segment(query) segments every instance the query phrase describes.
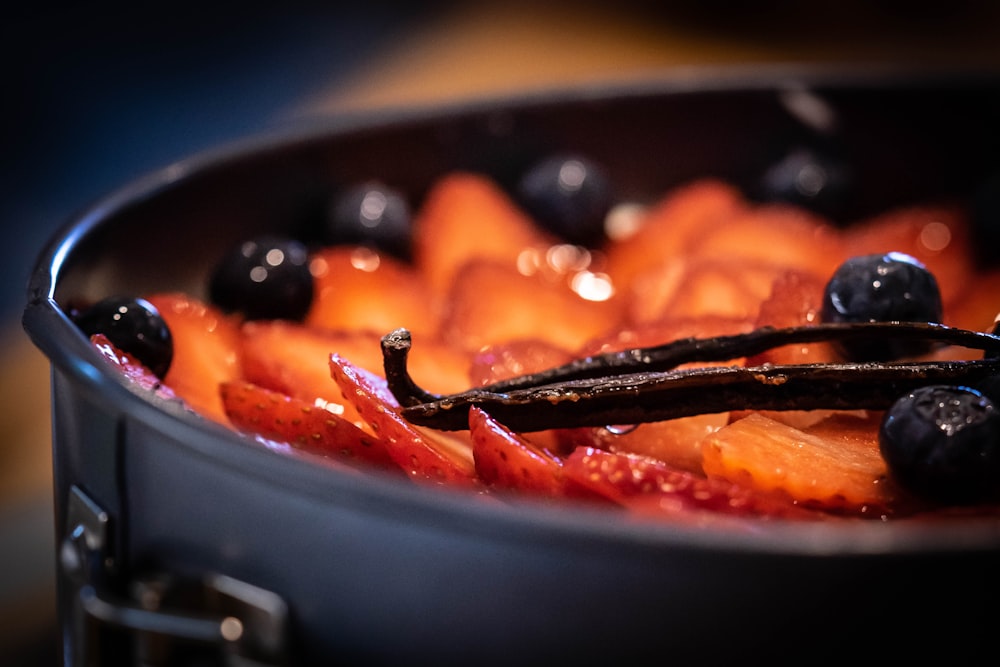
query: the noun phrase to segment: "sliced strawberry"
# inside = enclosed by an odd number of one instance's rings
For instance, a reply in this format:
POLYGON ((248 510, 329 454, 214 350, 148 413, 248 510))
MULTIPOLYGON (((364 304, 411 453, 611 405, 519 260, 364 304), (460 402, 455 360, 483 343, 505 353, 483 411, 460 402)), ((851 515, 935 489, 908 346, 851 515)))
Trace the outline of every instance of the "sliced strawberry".
POLYGON ((772 283, 782 271, 783 267, 753 258, 737 258, 731 259, 695 257, 673 260, 656 265, 636 276, 624 297, 627 302, 627 313, 631 322, 642 324, 665 318, 695 318, 709 316, 751 320, 756 318, 761 303, 770 296, 772 283))
POLYGON ((399 407, 388 388, 384 379, 357 366, 335 352, 329 358, 330 373, 340 389, 377 436, 385 442, 390 457, 415 481, 435 484, 474 487, 478 486, 470 445, 453 436, 435 438, 428 429, 417 428, 399 415, 399 407))
MULTIPOLYGON (((821 311, 826 279, 811 273, 797 270, 789 270, 779 274, 773 283, 770 296, 761 303, 755 324, 756 328, 768 326, 782 328, 821 323, 821 311)), ((748 358, 745 365, 754 366, 768 363, 777 364, 797 364, 831 362, 838 357, 830 343, 816 342, 774 348, 748 358)))
MULTIPOLYGON (((337 385, 330 376, 329 355, 336 352, 357 366, 377 375, 384 375, 379 333, 366 330, 322 330, 287 321, 258 321, 245 323, 241 331, 244 374, 247 379, 261 385, 309 401, 319 397, 331 402, 345 404, 346 412, 355 415, 350 420, 355 421, 357 416, 337 385)), ((408 368, 415 381, 430 392, 451 393, 468 388, 468 357, 462 352, 435 339, 415 337, 408 368)))
POLYGON ((554 453, 535 445, 530 440, 514 433, 478 408, 472 408, 469 417, 475 467, 481 480, 492 487, 531 496, 560 497, 565 496, 565 481, 562 474, 562 461, 554 453))
POLYGON ((226 425, 230 425, 217 389, 222 382, 238 379, 241 375, 239 328, 240 322, 236 317, 227 315, 213 306, 196 298, 178 293, 159 293, 148 296, 148 301, 157 308, 171 331, 174 349, 172 363, 164 379, 165 383, 190 406, 204 416, 226 425))
POLYGON ((784 204, 761 204, 746 208, 742 213, 728 218, 711 227, 706 227, 689 248, 691 255, 737 262, 746 261, 812 272, 821 276, 828 276, 848 256, 839 229, 826 219, 812 214, 805 209, 784 204))
POLYGON ((586 341, 614 328, 622 315, 621 303, 615 298, 603 301, 587 300, 574 291, 565 280, 553 281, 539 273, 524 275, 511 265, 485 261, 467 263, 459 272, 449 296, 449 309, 444 318, 442 331, 455 343, 471 350, 490 344, 504 343, 519 339, 533 339, 569 349, 577 348, 586 341))
POLYGON ((364 461, 386 469, 399 470, 397 465, 389 456, 384 442, 359 428, 351 422, 319 405, 312 403, 244 381, 233 381, 220 384, 220 395, 227 413, 235 428, 273 440, 287 442, 300 451, 331 458, 364 461))
POLYGON ((521 339, 483 346, 473 357, 469 372, 471 386, 480 386, 522 375, 533 373, 565 364, 573 359, 573 355, 561 346, 542 340, 521 339))
POLYGON ((309 263, 315 282, 315 295, 313 304, 305 320, 306 325, 318 328, 340 330, 370 330, 380 335, 403 326, 418 336, 435 336, 437 331, 441 307, 424 281, 423 275, 410 265, 392 257, 363 247, 347 246, 334 246, 316 252, 309 263))
POLYGON ((796 502, 831 510, 876 513, 892 505, 894 493, 887 479, 887 467, 879 452, 877 440, 877 416, 862 418, 843 416, 833 421, 827 420, 803 430, 776 421, 758 413, 752 413, 708 436, 702 445, 703 465, 707 475, 764 492, 784 494, 796 502))
POLYGON ((688 255, 688 247, 700 234, 743 210, 747 204, 737 188, 718 180, 702 179, 678 186, 642 214, 637 231, 626 237, 609 243, 606 249, 608 272, 618 289, 628 289, 635 277, 656 265, 688 255))
POLYGON ((614 453, 595 448, 581 447, 565 458, 563 470, 571 484, 586 488, 628 508, 634 508, 641 513, 648 514, 654 511, 659 515, 681 518, 688 514, 708 511, 739 516, 774 516, 797 517, 810 516, 782 499, 759 493, 724 480, 706 478, 676 469, 654 458, 635 454, 614 453))
POLYGON ((176 395, 170 387, 166 385, 146 366, 132 355, 118 348, 103 334, 98 333, 90 337, 91 342, 101 354, 117 367, 118 371, 143 390, 151 392, 162 398, 170 400, 177 399, 176 395))
POLYGON ((459 268, 473 258, 486 258, 499 261, 509 266, 515 266, 523 250, 530 248, 545 248, 555 243, 555 238, 542 232, 534 223, 492 179, 482 174, 458 172, 445 176, 435 183, 414 218, 413 243, 414 263, 437 294, 446 294, 459 268))

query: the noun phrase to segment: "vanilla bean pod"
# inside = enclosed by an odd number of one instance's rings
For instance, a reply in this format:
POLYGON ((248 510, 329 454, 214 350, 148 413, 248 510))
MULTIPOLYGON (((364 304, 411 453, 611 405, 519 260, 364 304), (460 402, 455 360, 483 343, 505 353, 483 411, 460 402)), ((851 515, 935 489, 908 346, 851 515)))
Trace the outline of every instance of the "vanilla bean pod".
POLYGON ((444 430, 467 430, 470 408, 479 407, 513 430, 527 432, 556 428, 627 425, 740 409, 776 410, 841 409, 885 409, 906 392, 928 384, 973 384, 1000 372, 1000 357, 973 361, 864 363, 710 367, 654 372, 644 372, 555 383, 503 392, 477 389, 403 407, 402 415, 412 423, 444 430))
MULTIPOLYGON (((500 392, 580 379, 595 378, 624 373, 666 371, 681 365, 697 362, 716 362, 754 355, 779 346, 816 342, 837 342, 875 336, 890 336, 896 339, 917 339, 984 350, 988 353, 1000 354, 1000 336, 931 323, 874 322, 870 323, 828 323, 784 328, 764 327, 746 333, 706 338, 688 337, 657 346, 630 349, 581 358, 557 367, 492 383, 478 389, 500 392)), ((404 329, 398 329, 383 336, 382 345, 385 372, 390 389, 402 406, 431 402, 444 397, 426 391, 415 384, 406 372, 406 361, 412 342, 410 333, 404 329)))

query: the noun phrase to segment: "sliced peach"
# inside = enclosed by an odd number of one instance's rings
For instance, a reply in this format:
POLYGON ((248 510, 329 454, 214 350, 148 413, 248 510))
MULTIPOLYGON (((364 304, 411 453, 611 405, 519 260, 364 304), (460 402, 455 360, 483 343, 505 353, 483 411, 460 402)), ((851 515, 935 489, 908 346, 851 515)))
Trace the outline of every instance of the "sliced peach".
POLYGON ((315 328, 369 330, 382 334, 404 326, 415 335, 436 335, 441 306, 424 280, 423 275, 411 266, 389 255, 361 247, 349 246, 335 246, 318 251, 309 263, 315 282, 315 297, 304 323, 315 328))
POLYGON ((413 226, 413 254, 415 265, 438 295, 446 293, 460 267, 473 258, 488 258, 514 266, 524 249, 545 247, 555 244, 555 238, 542 232, 497 183, 485 175, 466 172, 456 172, 443 177, 434 184, 414 217, 413 226))
POLYGON ((828 509, 857 512, 879 512, 892 504, 894 493, 887 479, 887 467, 879 452, 877 440, 877 424, 873 419, 843 418, 833 422, 827 420, 806 430, 800 430, 757 413, 753 413, 709 435, 702 444, 703 466, 709 477, 726 479, 733 483, 768 493, 781 492, 796 502, 828 509))

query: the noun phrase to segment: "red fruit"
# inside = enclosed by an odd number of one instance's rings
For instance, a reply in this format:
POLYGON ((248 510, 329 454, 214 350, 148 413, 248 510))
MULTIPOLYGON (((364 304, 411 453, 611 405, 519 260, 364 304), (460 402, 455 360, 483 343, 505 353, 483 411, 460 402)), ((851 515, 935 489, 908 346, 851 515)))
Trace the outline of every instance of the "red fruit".
POLYGON ((384 379, 357 366, 335 352, 329 359, 330 373, 348 401, 367 423, 376 436, 383 440, 391 458, 415 481, 443 485, 454 485, 467 488, 478 486, 470 444, 461 440, 457 435, 432 435, 431 431, 412 425, 399 414, 399 407, 388 388, 384 379))
MULTIPOLYGON (((760 306, 755 328, 770 326, 777 328, 793 327, 820 323, 822 303, 826 280, 808 272, 789 270, 778 275, 773 284, 771 294, 760 306)), ((745 365, 756 366, 766 363, 779 364, 797 364, 831 362, 838 358, 830 343, 816 342, 774 348, 748 358, 745 365)))
POLYGON ((498 381, 533 373, 565 364, 573 359, 573 355, 562 347, 546 341, 522 339, 498 344, 487 345, 480 349, 473 357, 469 372, 471 386, 482 386, 498 381))
POLYGON ((481 480, 492 487, 531 496, 560 497, 565 495, 565 481, 562 474, 562 461, 550 451, 535 445, 529 440, 514 433, 478 408, 471 408, 469 418, 475 468, 481 480))
POLYGON ((777 267, 792 268, 822 276, 829 276, 847 256, 839 230, 825 219, 810 213, 804 209, 784 204, 762 204, 745 209, 741 214, 730 217, 713 226, 704 228, 689 249, 692 255, 739 263, 745 262, 768 264, 777 267))
POLYGON ((171 332, 174 350, 171 366, 163 381, 193 409, 210 419, 226 425, 230 424, 219 395, 218 387, 223 382, 241 378, 241 365, 239 332, 240 320, 224 313, 210 304, 180 293, 160 293, 146 297, 160 312, 171 332))
POLYGON ((541 231, 534 223, 492 179, 476 173, 453 173, 443 177, 434 184, 413 220, 413 249, 414 263, 436 293, 444 295, 450 287, 460 267, 475 258, 494 260, 511 267, 515 267, 522 252, 530 248, 545 248, 556 242, 555 238, 541 231))
POLYGON ((624 238, 609 243, 606 249, 608 272, 617 288, 627 290, 636 276, 661 263, 686 256, 690 244, 702 233, 744 209, 747 204, 738 189, 721 181, 706 179, 682 185, 674 189, 641 215, 638 231, 624 238))
POLYGON ((227 414, 235 428, 271 440, 285 441, 300 451, 334 459, 364 461, 386 469, 399 470, 389 455, 383 441, 362 430, 352 423, 318 405, 243 381, 224 382, 220 386, 220 395, 227 414))
POLYGON ((306 317, 305 324, 312 327, 339 330, 370 330, 380 335, 404 326, 416 336, 436 336, 440 313, 440 308, 423 277, 416 269, 389 255, 378 253, 368 248, 349 246, 334 246, 316 252, 309 263, 315 280, 315 295, 312 307, 306 317))
POLYGON ((677 259, 656 265, 636 276, 624 297, 627 301, 627 315, 632 323, 643 324, 666 318, 696 318, 709 316, 736 319, 753 319, 757 316, 760 304, 771 295, 771 286, 783 267, 753 258, 736 258, 730 259, 694 256, 688 259, 677 259))
POLYGON ((656 509, 658 514, 680 518, 688 514, 707 511, 740 516, 808 516, 789 503, 781 499, 765 495, 720 479, 709 479, 676 469, 654 458, 633 454, 615 453, 593 448, 581 447, 565 458, 563 470, 570 483, 586 488, 628 508, 634 508, 645 515, 656 509))
POLYGON ((553 280, 540 273, 524 275, 513 266, 493 262, 477 261, 465 265, 458 273, 449 298, 449 306, 441 328, 449 340, 472 351, 485 345, 505 343, 520 339, 540 340, 567 349, 577 348, 586 341, 615 327, 622 314, 621 303, 615 298, 602 301, 587 300, 573 290, 565 279, 553 280))
POLYGON ((98 333, 90 337, 91 342, 101 354, 117 367, 118 371, 140 388, 146 391, 152 392, 158 396, 169 400, 178 398, 171 388, 167 386, 147 367, 132 355, 118 348, 103 334, 98 333))
MULTIPOLYGON (((257 384, 311 402, 317 398, 343 407, 342 417, 367 429, 350 400, 345 398, 340 388, 330 375, 330 354, 335 352, 355 365, 379 376, 384 374, 379 334, 372 331, 320 330, 290 321, 248 321, 241 330, 244 378, 257 384)), ((433 339, 429 340, 417 338, 408 364, 410 372, 416 382, 431 392, 452 393, 468 388, 467 370, 468 360, 464 354, 433 339)))

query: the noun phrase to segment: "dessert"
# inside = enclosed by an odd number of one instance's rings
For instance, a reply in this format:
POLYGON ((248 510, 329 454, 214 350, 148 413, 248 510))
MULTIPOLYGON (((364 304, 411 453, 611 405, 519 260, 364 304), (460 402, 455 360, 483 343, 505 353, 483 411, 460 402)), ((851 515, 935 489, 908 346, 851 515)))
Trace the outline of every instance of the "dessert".
POLYGON ((511 192, 484 173, 444 174, 411 210, 383 183, 352 191, 330 213, 337 233, 321 243, 275 237, 249 239, 219 264, 204 295, 148 293, 77 306, 75 320, 100 350, 139 385, 279 451, 318 458, 355 470, 404 475, 415 482, 464 489, 482 498, 587 503, 669 521, 906 519, 957 514, 1000 515, 1000 418, 992 389, 1000 369, 1000 340, 995 329, 1000 271, 974 262, 975 232, 961 203, 925 203, 896 208, 869 219, 837 223, 796 203, 753 200, 728 183, 708 178, 681 184, 658 200, 627 208, 613 199, 608 175, 579 155, 544 160, 511 192), (345 229, 384 219, 387 226, 369 242, 345 229), (112 327, 124 311, 143 328, 112 327), (135 347, 132 338, 172 341, 135 347))

